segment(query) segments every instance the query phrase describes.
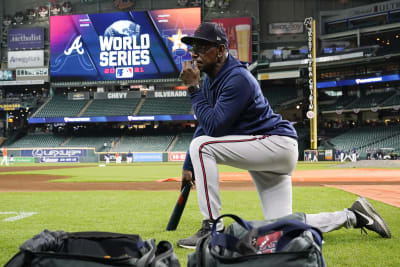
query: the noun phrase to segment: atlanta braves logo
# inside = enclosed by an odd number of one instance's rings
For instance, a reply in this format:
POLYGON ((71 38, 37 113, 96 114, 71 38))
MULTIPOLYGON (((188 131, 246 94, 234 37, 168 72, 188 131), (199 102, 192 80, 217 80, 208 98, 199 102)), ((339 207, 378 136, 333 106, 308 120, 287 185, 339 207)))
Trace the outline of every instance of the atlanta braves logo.
POLYGON ((271 253, 275 252, 276 248, 276 246, 280 237, 282 236, 282 231, 277 231, 257 238, 256 246, 258 255, 259 254, 262 254, 271 253))
POLYGON ((95 70, 94 66, 90 60, 89 55, 85 54, 85 50, 82 43, 81 38, 81 34, 73 39, 73 36, 67 44, 72 44, 64 50, 64 52, 59 54, 55 59, 51 65, 51 72, 54 73, 62 72, 64 66, 68 60, 78 60, 79 64, 84 70, 89 71, 95 70))
POLYGON ((81 37, 81 35, 80 35, 76 37, 72 44, 68 49, 64 50, 64 54, 67 55, 71 55, 71 54, 75 49, 77 53, 81 55, 84 54, 84 50, 82 46, 81 37))

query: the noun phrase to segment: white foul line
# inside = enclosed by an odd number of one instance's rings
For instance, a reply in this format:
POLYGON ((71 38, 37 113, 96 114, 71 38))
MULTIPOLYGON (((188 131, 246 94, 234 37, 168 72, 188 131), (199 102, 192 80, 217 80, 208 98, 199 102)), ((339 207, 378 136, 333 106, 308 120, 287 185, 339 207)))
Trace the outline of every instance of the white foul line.
POLYGON ((37 212, 0 212, 0 215, 5 214, 15 214, 15 216, 9 217, 2 220, 4 222, 10 222, 22 219, 37 214, 37 212))

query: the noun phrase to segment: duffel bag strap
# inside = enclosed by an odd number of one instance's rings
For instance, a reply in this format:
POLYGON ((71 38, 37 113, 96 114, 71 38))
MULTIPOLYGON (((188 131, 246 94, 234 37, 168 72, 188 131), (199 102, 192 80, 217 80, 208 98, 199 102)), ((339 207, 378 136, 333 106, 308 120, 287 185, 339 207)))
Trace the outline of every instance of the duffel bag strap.
POLYGON ((225 217, 229 217, 233 219, 240 225, 245 229, 248 230, 254 229, 253 228, 250 223, 236 215, 232 214, 226 214, 220 216, 214 221, 212 229, 212 235, 218 234, 217 233, 216 228, 217 224, 221 219, 225 217))

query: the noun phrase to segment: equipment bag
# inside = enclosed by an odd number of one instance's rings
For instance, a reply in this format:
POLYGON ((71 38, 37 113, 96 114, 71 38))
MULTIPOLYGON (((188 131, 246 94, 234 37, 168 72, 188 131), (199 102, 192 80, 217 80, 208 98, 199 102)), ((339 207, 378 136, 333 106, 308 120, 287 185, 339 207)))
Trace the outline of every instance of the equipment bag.
POLYGON ((20 248, 20 250, 4 267, 23 267, 27 266, 38 267, 102 267, 110 266, 153 267, 179 267, 180 264, 173 250, 172 244, 167 241, 160 241, 157 246, 154 239, 143 241, 139 235, 134 235, 104 232, 81 232, 71 233, 60 231, 52 232, 46 230, 25 242, 20 248))
POLYGON ((288 267, 294 266, 321 267, 325 266, 322 252, 322 235, 320 231, 304 223, 306 216, 302 213, 297 213, 272 221, 246 221, 239 217, 231 214, 223 215, 216 219, 212 228, 211 234, 199 240, 196 246, 196 251, 188 256, 188 267, 238 266, 242 267, 274 266, 279 267, 283 266, 288 267), (226 232, 218 233, 216 230, 216 224, 222 217, 230 217, 236 221, 227 228, 226 232))

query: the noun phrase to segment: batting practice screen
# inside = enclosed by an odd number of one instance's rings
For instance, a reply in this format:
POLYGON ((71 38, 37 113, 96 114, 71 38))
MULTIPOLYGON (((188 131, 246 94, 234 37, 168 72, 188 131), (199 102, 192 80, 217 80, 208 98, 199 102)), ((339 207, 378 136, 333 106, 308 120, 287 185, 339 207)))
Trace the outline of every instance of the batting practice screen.
POLYGON ((60 16, 50 16, 50 74, 52 82, 63 81, 93 81, 116 80, 174 78, 178 77, 183 61, 191 59, 187 46, 180 41, 183 36, 192 35, 201 21, 201 8, 185 8, 183 9, 173 9, 93 14, 87 14, 60 16))

